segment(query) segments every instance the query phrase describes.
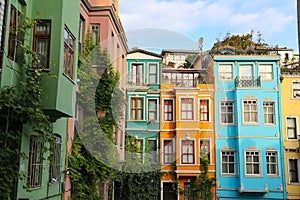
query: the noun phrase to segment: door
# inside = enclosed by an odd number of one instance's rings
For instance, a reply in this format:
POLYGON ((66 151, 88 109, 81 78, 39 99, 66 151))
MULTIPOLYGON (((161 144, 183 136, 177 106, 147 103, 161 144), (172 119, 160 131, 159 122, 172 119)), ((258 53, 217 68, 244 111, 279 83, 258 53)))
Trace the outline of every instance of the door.
POLYGON ((164 182, 163 185, 163 200, 177 200, 177 196, 176 192, 177 188, 176 184, 171 182, 164 182))

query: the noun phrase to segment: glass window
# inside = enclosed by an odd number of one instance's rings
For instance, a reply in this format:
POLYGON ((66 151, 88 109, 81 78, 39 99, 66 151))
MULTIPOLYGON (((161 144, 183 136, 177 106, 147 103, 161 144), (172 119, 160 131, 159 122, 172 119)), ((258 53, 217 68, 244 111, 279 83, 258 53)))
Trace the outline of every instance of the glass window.
POLYGON ((191 98, 181 98, 181 120, 193 120, 193 99, 191 98))
POLYGON ((200 139, 200 159, 204 158, 206 156, 208 158, 209 162, 208 161, 209 165, 211 163, 210 154, 211 153, 210 150, 211 152, 210 145, 210 140, 208 139, 200 139))
POLYGON ((271 64, 260 64, 259 67, 259 75, 262 81, 263 80, 273 80, 273 65, 271 64))
POLYGON ((43 167, 43 159, 44 161, 43 154, 43 143, 40 138, 33 136, 31 136, 30 141, 29 158, 28 175, 28 179, 29 187, 32 188, 42 187, 43 167))
POLYGON ((258 121, 258 116, 257 101, 255 100, 244 100, 243 102, 243 106, 244 122, 253 123, 257 123, 258 121))
POLYGON ((144 85, 143 66, 144 68, 143 64, 132 64, 131 69, 130 85, 134 85, 139 86, 144 85))
POLYGON ((181 143, 182 152, 181 163, 184 164, 193 164, 195 163, 194 150, 194 141, 192 140, 182 140, 181 143))
POLYGON ((278 175, 278 163, 277 152, 275 151, 267 151, 266 154, 267 170, 267 174, 270 175, 278 175))
POLYGON ((75 39, 74 37, 69 30, 70 29, 65 28, 64 31, 64 72, 67 76, 73 80, 74 78, 74 43, 75 39))
POLYGON ((62 143, 61 138, 60 136, 56 136, 55 139, 54 143, 52 145, 52 150, 50 160, 50 182, 53 183, 57 182, 61 180, 61 172, 62 168, 61 159, 61 147, 62 143))
POLYGON ((17 61, 17 52, 18 34, 17 29, 19 28, 20 24, 20 13, 15 7, 11 6, 11 10, 10 21, 9 30, 8 47, 8 57, 9 57, 15 61, 17 61))
POLYGON ((149 150, 149 155, 150 159, 154 162, 157 161, 157 141, 152 139, 150 140, 148 140, 149 150))
POLYGON ((209 121, 209 100, 207 99, 203 100, 205 99, 201 99, 200 102, 200 121, 209 121))
POLYGON ((236 165, 235 160, 236 152, 234 151, 228 151, 224 150, 220 153, 222 154, 221 161, 222 175, 235 175, 236 173, 236 165))
POLYGON ((137 139, 135 140, 136 144, 137 152, 138 155, 142 160, 143 156, 143 139, 137 139))
POLYGON ((155 99, 150 99, 152 100, 148 100, 148 120, 150 121, 154 121, 158 120, 157 115, 157 100, 155 99))
POLYGON ((265 102, 263 103, 264 113, 264 123, 267 124, 275 124, 275 115, 274 108, 275 110, 274 102, 265 102))
POLYGON ((289 139, 297 139, 297 118, 295 117, 287 117, 286 120, 287 137, 289 139))
POLYGON ((233 66, 230 64, 220 64, 218 69, 219 71, 219 78, 221 81, 232 80, 233 78, 233 66))
POLYGON ((171 164, 174 160, 173 153, 174 155, 174 147, 173 140, 169 139, 170 140, 167 139, 163 140, 163 163, 166 164, 171 164))
POLYGON ((34 33, 34 42, 33 46, 34 50, 37 54, 37 62, 35 62, 33 63, 34 67, 39 68, 43 68, 48 69, 49 67, 49 60, 50 46, 51 26, 51 21, 46 20, 42 20, 35 24, 34 33))
POLYGON ((221 118, 221 123, 228 124, 233 124, 234 122, 234 105, 233 107, 234 103, 235 102, 229 101, 221 101, 220 106, 221 104, 220 108, 221 118))
POLYGON ((90 32, 92 36, 92 40, 95 45, 97 45, 100 41, 100 24, 90 24, 90 32))
POLYGON ((246 175, 260 175, 260 152, 258 151, 246 151, 245 166, 246 164, 246 175))
POLYGON ((289 182, 292 183, 299 183, 299 159, 289 159, 289 182))
POLYGON ((292 92, 293 98, 300 98, 300 81, 293 81, 292 84, 292 92))
POLYGON ((163 100, 164 102, 164 121, 173 121, 173 100, 163 100))
POLYGON ((157 83, 157 64, 149 64, 149 83, 157 83))
POLYGON ((136 97, 132 97, 131 100, 131 114, 130 116, 131 120, 143 120, 143 98, 136 97))

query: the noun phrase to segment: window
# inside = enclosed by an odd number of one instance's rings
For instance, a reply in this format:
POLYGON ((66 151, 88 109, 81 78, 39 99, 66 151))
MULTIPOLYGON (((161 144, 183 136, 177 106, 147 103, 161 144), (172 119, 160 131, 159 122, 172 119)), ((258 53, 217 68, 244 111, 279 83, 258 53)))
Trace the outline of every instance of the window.
POLYGON ((150 159, 154 162, 157 161, 157 141, 155 140, 148 140, 149 150, 149 155, 150 159))
POLYGON ((8 57, 9 57, 15 61, 17 60, 17 50, 18 38, 18 34, 17 30, 20 25, 20 13, 16 8, 12 6, 11 8, 10 25, 9 30, 8 47, 8 57))
POLYGON ((54 144, 52 146, 52 154, 50 160, 50 182, 53 183, 60 181, 61 177, 61 166, 62 168, 61 159, 61 146, 62 144, 61 137, 56 135, 54 144))
POLYGON ((221 81, 225 81, 232 80, 233 78, 233 66, 230 64, 220 64, 219 67, 219 78, 221 81))
POLYGON ((228 124, 233 124, 234 122, 233 118, 234 116, 234 106, 233 108, 234 102, 230 101, 222 101, 221 104, 221 110, 220 108, 221 112, 220 111, 221 115, 221 123, 228 124))
POLYGON ((191 98, 181 98, 181 120, 193 120, 193 99, 191 98))
POLYGON ((259 67, 259 75, 262 81, 263 80, 273 80, 273 65, 271 64, 260 64, 259 67))
POLYGON ((206 156, 208 158, 209 162, 208 161, 209 165, 211 163, 210 154, 211 153, 210 150, 211 152, 210 145, 210 140, 208 139, 200 139, 200 158, 202 159, 206 156))
POLYGON ((137 97, 132 97, 131 100, 131 111, 130 116, 131 120, 143 120, 143 98, 137 97))
POLYGON ((130 85, 134 85, 139 86, 144 85, 143 66, 144 68, 143 64, 132 64, 131 69, 130 85))
POLYGON ((51 25, 51 21, 43 20, 42 20, 35 24, 34 31, 34 39, 33 48, 34 50, 37 54, 38 63, 32 63, 36 66, 33 67, 39 68, 43 68, 48 69, 49 67, 49 61, 50 45, 51 25))
POLYGON ((157 83, 157 64, 149 64, 149 83, 157 83))
POLYGON ((200 121, 209 121, 209 100, 206 99, 206 100, 201 99, 200 102, 200 121))
POLYGON ((288 165, 289 169, 289 183, 299 183, 299 169, 300 171, 299 166, 299 159, 294 158, 290 158, 289 161, 288 165))
POLYGON ((33 136, 30 139, 29 159, 28 174, 28 180, 29 186, 30 188, 34 188, 41 187, 42 186, 43 160, 43 143, 40 138, 33 136))
POLYGON ((260 175, 260 152, 258 151, 246 151, 246 163, 245 161, 246 167, 246 175, 260 175))
POLYGON ((98 44, 100 40, 100 25, 98 24, 90 24, 90 32, 92 36, 92 40, 94 44, 98 44))
POLYGON ((74 58, 75 40, 74 36, 70 33, 69 29, 65 28, 64 31, 64 72, 67 76, 73 80, 74 78, 74 58))
POLYGON ((300 98, 300 81, 293 81, 292 84, 292 94, 293 98, 300 98))
POLYGON ((287 135, 287 139, 297 139, 297 118, 295 117, 286 117, 286 123, 287 135))
POLYGON ((253 123, 257 123, 258 121, 258 116, 257 101, 255 100, 247 100, 243 101, 243 106, 244 122, 253 123))
POLYGON ((150 121, 154 121, 158 120, 157 113, 157 100, 155 99, 150 99, 152 100, 148 100, 148 120, 150 121))
POLYGON ((263 103, 264 113, 264 123, 267 124, 275 124, 275 117, 274 108, 275 110, 274 102, 265 102, 263 103))
POLYGON ((143 139, 136 139, 135 143, 136 142, 137 153, 142 160, 143 154, 143 139))
POLYGON ((221 171, 222 175, 235 175, 236 173, 236 162, 235 164, 236 156, 236 152, 231 150, 224 150, 222 151, 221 152, 221 171))
POLYGON ((190 198, 191 192, 191 186, 190 182, 185 182, 184 185, 184 200, 192 200, 191 196, 190 198))
POLYGON ((182 156, 181 160, 182 164, 193 164, 195 163, 194 154, 194 141, 192 140, 182 140, 181 143, 182 152, 182 156))
POLYGON ((275 151, 267 151, 266 154, 267 171, 267 174, 270 175, 278 175, 278 163, 277 152, 275 151))
POLYGON ((163 100, 164 110, 164 121, 173 121, 173 100, 163 100))
POLYGON ((169 139, 165 139, 167 140, 163 140, 163 163, 166 164, 171 164, 174 160, 173 153, 174 155, 174 147, 173 140, 169 139))

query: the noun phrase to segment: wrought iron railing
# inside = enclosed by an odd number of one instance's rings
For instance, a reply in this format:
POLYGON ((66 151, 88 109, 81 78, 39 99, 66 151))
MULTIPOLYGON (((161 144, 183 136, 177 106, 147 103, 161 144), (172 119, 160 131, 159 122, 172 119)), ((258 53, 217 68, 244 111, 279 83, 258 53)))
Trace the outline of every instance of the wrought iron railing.
POLYGON ((259 77, 247 76, 239 76, 235 78, 235 87, 260 87, 261 85, 261 79, 259 75, 259 77))

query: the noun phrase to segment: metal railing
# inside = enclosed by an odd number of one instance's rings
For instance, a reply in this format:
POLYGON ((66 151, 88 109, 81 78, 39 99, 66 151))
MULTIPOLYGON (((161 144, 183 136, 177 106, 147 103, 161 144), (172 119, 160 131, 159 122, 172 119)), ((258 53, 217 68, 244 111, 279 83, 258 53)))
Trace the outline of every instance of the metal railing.
POLYGON ((261 79, 259 75, 259 77, 247 76, 239 76, 235 78, 235 87, 260 87, 261 85, 261 79))

